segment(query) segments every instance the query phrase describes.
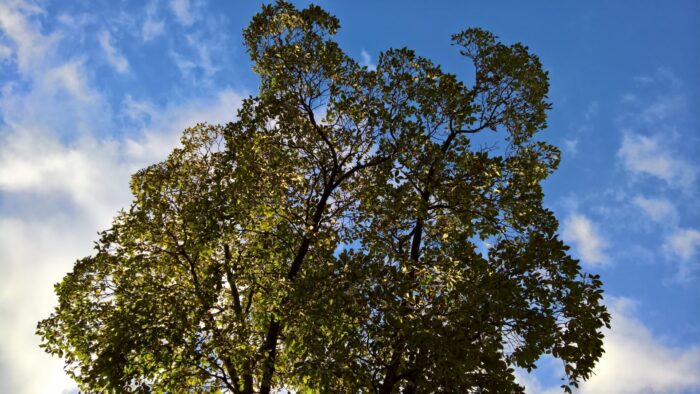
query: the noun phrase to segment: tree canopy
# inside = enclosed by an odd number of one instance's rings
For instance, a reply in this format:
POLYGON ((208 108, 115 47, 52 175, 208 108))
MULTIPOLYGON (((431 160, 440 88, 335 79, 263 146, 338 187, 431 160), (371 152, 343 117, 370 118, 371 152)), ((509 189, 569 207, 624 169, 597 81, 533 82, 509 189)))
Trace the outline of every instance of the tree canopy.
POLYGON ((340 21, 315 5, 301 10, 281 1, 263 7, 243 34, 260 86, 258 95, 245 100, 234 122, 224 125, 199 124, 184 131, 181 145, 164 161, 141 170, 132 176, 133 204, 116 215, 112 227, 101 233, 92 256, 81 259, 56 287, 59 303, 52 315, 37 325, 45 351, 65 359, 65 369, 85 392, 196 392, 267 393, 282 387, 308 392, 385 393, 444 392, 523 392, 514 377, 514 366, 530 370, 544 353, 562 359, 565 391, 588 377, 603 351, 601 328, 610 324, 598 275, 585 273, 557 235, 558 221, 543 205, 542 181, 558 167, 559 149, 534 137, 546 127, 548 78, 537 57, 521 44, 505 45, 483 29, 469 29, 452 36, 454 46, 473 64, 474 80, 469 85, 408 48, 383 51, 374 71, 359 65, 332 40, 340 21))

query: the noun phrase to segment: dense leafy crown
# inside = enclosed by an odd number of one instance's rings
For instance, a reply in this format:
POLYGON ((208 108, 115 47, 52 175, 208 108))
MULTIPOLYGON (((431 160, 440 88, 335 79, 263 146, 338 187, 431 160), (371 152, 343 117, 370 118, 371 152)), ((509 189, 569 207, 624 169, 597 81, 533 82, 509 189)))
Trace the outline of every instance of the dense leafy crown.
POLYGON ((56 288, 60 305, 37 327, 46 351, 64 358, 67 371, 86 392, 199 392, 266 393, 282 387, 325 392, 522 392, 514 379, 514 366, 531 369, 543 353, 563 360, 566 389, 589 377, 602 352, 601 328, 609 321, 598 276, 584 273, 557 236, 557 220, 543 205, 540 182, 558 166, 559 152, 554 146, 532 139, 546 124, 548 78, 537 58, 519 43, 508 47, 484 30, 470 29, 453 36, 454 45, 473 62, 476 77, 470 87, 407 48, 382 52, 375 71, 360 66, 331 40, 339 21, 315 5, 299 11, 285 1, 263 7, 243 34, 261 84, 258 96, 245 100, 235 122, 222 126, 200 124, 185 131, 181 145, 163 162, 138 171, 132 178, 133 205, 118 214, 111 228, 101 234, 94 255, 80 260, 56 288))

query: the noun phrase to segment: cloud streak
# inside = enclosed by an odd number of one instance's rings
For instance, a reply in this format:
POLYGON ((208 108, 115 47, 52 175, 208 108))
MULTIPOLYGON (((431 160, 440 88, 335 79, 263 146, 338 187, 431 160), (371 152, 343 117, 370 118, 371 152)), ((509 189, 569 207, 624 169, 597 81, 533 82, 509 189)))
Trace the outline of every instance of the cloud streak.
POLYGON ((127 73, 129 70, 129 63, 125 57, 113 46, 110 33, 106 31, 102 31, 98 37, 98 41, 106 57, 107 62, 119 73, 127 73))

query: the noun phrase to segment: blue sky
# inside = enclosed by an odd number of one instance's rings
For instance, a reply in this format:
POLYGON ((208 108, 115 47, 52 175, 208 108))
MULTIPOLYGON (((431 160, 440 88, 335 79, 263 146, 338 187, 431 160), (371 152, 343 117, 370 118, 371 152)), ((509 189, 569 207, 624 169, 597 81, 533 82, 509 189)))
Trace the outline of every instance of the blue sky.
MULTIPOLYGON (((469 80, 469 65, 450 44, 450 35, 472 25, 488 29, 507 43, 521 41, 537 54, 550 73, 552 109, 547 130, 540 137, 563 148, 562 166, 546 183, 546 203, 560 217, 561 233, 588 271, 600 273, 605 284, 606 300, 613 314, 613 328, 606 336, 606 352, 592 380, 581 387, 581 393, 700 393, 700 165, 700 3, 695 1, 649 2, 519 2, 320 1, 320 5, 340 18, 342 26, 337 39, 346 52, 369 66, 385 48, 407 46, 469 80)), ((129 203, 128 174, 164 158, 177 143, 181 130, 198 122, 222 123, 233 119, 241 98, 256 92, 256 79, 242 44, 241 31, 259 7, 259 2, 187 0, 114 1, 0 0, 0 393, 54 393, 71 390, 73 384, 62 374, 60 361, 43 354, 33 333, 36 322, 49 314, 55 302, 52 285, 71 269, 74 259, 89 254, 97 231, 106 228, 115 212, 129 203)), ((530 393, 543 393, 557 387, 561 373, 555 360, 543 359, 536 374, 518 373, 530 393)))

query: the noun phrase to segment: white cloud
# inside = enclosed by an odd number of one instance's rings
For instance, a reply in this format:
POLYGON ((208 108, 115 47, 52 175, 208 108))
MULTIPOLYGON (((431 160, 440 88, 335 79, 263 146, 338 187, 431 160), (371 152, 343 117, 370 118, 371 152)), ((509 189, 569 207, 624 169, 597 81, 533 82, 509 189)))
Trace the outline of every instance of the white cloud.
POLYGON ((0 190, 10 198, 21 196, 35 202, 56 200, 49 205, 68 205, 78 209, 84 214, 109 220, 114 212, 113 206, 129 202, 129 190, 124 188, 128 181, 129 172, 133 169, 120 153, 118 144, 109 140, 100 141, 90 137, 83 137, 71 143, 63 143, 54 135, 43 132, 10 130, 3 137, 3 146, 0 150, 0 190), (114 183, 104 181, 105 173, 114 179, 114 183))
POLYGON ((666 221, 671 222, 668 224, 674 224, 677 219, 677 212, 675 206, 668 200, 664 198, 647 198, 640 195, 635 197, 633 201, 635 205, 642 209, 645 214, 652 220, 658 223, 662 223, 666 221))
POLYGON ((663 138, 659 135, 647 136, 626 131, 623 135, 622 145, 618 151, 618 157, 622 159, 624 167, 633 174, 646 174, 664 180, 668 185, 686 188, 692 186, 696 176, 696 171, 693 165, 682 159, 668 149, 662 142, 663 138))
MULTIPOLYGON (((32 131, 11 126, 0 130, 0 191, 3 195, 3 205, 12 207, 12 217, 0 212, 0 338, 10 339, 0 341, 0 373, 5 379, 0 379, 0 392, 27 393, 51 392, 72 386, 62 373, 60 361, 42 353, 34 334, 34 326, 39 319, 47 316, 55 302, 51 287, 70 268, 74 259, 89 254, 96 231, 106 228, 117 209, 127 206, 130 199, 128 187, 129 174, 146 164, 162 159, 175 145, 182 129, 199 121, 223 122, 232 118, 240 100, 238 95, 228 89, 213 97, 161 108, 152 105, 153 118, 146 121, 138 136, 123 140, 113 140, 108 137, 84 136, 70 142, 61 141, 53 131, 39 125, 32 131), (37 369, 43 371, 40 377, 34 376, 37 369)), ((53 104, 57 108, 67 104, 59 101, 53 104)), ((69 120, 79 121, 68 112, 69 120)), ((27 126, 31 123, 26 120, 19 124, 27 126)))
POLYGON ((365 66, 370 70, 376 70, 376 64, 373 63, 370 55, 367 51, 363 49, 361 52, 361 60, 360 65, 365 66))
POLYGON ((680 229, 670 236, 668 237, 666 245, 680 258, 686 262, 695 256, 700 245, 700 231, 693 229, 680 229))
POLYGON ((170 6, 175 16, 177 21, 184 26, 189 26, 193 24, 196 19, 195 15, 192 9, 192 5, 189 0, 170 0, 170 6))
POLYGON ((600 235, 596 224, 584 215, 577 213, 573 213, 566 218, 563 227, 562 235, 565 240, 574 244, 579 255, 583 263, 595 266, 607 263, 609 259, 605 252, 607 245, 600 235))
POLYGON ((104 30, 99 34, 98 39, 99 43, 104 53, 109 64, 114 67, 117 72, 121 73, 125 73, 129 71, 129 63, 125 57, 112 45, 111 40, 111 36, 108 31, 104 30))
POLYGON ((639 393, 676 393, 700 390, 700 350, 698 346, 675 347, 664 344, 641 322, 634 315, 634 302, 625 298, 617 298, 608 303, 612 316, 611 330, 606 330, 604 344, 605 352, 595 369, 595 375, 581 386, 580 394, 608 393, 612 394, 639 393))
MULTIPOLYGON (((663 394, 697 392, 700 388, 700 350, 698 345, 681 347, 669 346, 654 336, 650 329, 635 317, 635 304, 631 299, 610 297, 608 301, 608 307, 612 317, 611 329, 604 330, 604 346, 605 352, 594 369, 594 374, 590 379, 579 386, 578 394, 634 394, 638 393, 663 394)), ((556 387, 544 387, 534 375, 521 372, 516 375, 519 382, 525 386, 527 394, 536 394, 562 392, 556 387)))

